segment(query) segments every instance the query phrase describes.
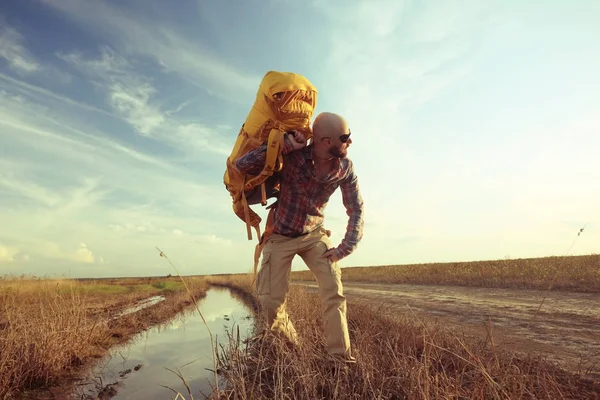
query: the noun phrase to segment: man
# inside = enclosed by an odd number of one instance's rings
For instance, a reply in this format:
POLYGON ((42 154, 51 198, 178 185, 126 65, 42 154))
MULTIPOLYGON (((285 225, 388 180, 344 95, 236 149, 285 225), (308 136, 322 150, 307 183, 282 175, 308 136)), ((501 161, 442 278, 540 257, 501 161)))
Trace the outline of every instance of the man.
MULTIPOLYGON (((297 343, 296 332, 285 310, 285 301, 288 291, 292 259, 298 254, 317 278, 323 305, 324 328, 328 353, 347 362, 356 362, 351 352, 346 313, 347 308, 341 281, 341 272, 338 261, 352 253, 362 238, 363 226, 363 203, 352 161, 347 156, 348 148, 352 142, 350 130, 344 118, 334 113, 320 113, 313 123, 313 140, 309 146, 303 134, 297 131, 285 135, 282 148, 283 168, 280 172, 280 193, 274 214, 273 233, 263 249, 261 266, 257 278, 257 288, 260 300, 266 314, 266 321, 271 331, 282 334, 293 343, 297 343), (332 247, 329 237, 330 232, 324 228, 324 211, 330 197, 339 186, 341 190, 343 201, 349 219, 345 235, 339 246, 332 247)), ((237 161, 236 167, 243 173, 254 175, 260 172, 266 156, 266 144, 248 153, 237 161)))

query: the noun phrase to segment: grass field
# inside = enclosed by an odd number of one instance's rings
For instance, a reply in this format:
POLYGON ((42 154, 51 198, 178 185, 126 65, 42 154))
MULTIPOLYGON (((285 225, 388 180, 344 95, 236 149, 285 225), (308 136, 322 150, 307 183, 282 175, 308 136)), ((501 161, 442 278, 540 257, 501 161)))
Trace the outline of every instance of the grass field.
MULTIPOLYGON (((90 281, 35 279, 22 277, 0 279, 0 399, 22 398, 25 392, 55 385, 77 374, 87 362, 103 355, 112 345, 125 341, 137 332, 171 317, 191 303, 191 299, 177 278, 161 279, 154 278, 122 279, 90 281), (119 312, 135 305, 137 301, 156 295, 165 296, 165 301, 147 309, 117 318, 112 318, 119 312)), ((195 297, 199 298, 205 295, 207 287, 204 278, 192 278, 187 280, 195 297)))
MULTIPOLYGON (((377 305, 356 301, 349 301, 349 328, 354 352, 359 362, 345 371, 326 362, 325 347, 321 327, 321 305, 317 293, 308 293, 304 287, 292 286, 287 302, 287 308, 300 337, 302 347, 292 350, 280 339, 270 336, 249 345, 232 336, 220 359, 224 378, 232 385, 221 398, 252 399, 283 398, 297 399, 335 398, 458 399, 600 399, 600 386, 545 361, 497 349, 492 336, 486 339, 469 337, 447 326, 438 325, 412 317, 381 313, 377 305)), ((246 293, 256 302, 256 296, 249 277, 238 276, 217 279, 224 285, 246 293)))
MULTIPOLYGON (((325 352, 321 324, 321 307, 318 295, 293 285, 286 305, 302 341, 301 350, 290 350, 280 339, 268 337, 249 346, 232 337, 221 353, 221 373, 230 386, 222 396, 232 398, 362 398, 443 399, 486 398, 554 399, 559 398, 586 399, 600 398, 598 383, 592 383, 547 362, 496 348, 492 336, 486 339, 469 337, 456 330, 411 317, 382 313, 375 305, 359 300, 349 301, 349 321, 353 348, 359 363, 343 373, 324 361, 325 352)), ((38 389, 60 384, 81 372, 90 361, 105 354, 112 345, 126 341, 134 334, 168 319, 192 303, 178 277, 127 278, 75 280, 53 280, 18 277, 0 280, 0 399, 15 399, 38 389), (157 295, 165 296, 166 300, 150 308, 118 318, 113 316, 143 299, 157 295)), ((600 293, 600 255, 585 256, 415 265, 343 268, 343 281, 453 285, 546 289, 552 284, 554 289, 600 293)), ((232 288, 233 295, 258 312, 259 307, 251 277, 245 274, 185 278, 196 298, 203 297, 211 283, 232 288)), ((310 271, 294 271, 291 277, 296 280, 314 280, 310 271)))
MULTIPOLYGON (((447 263, 440 263, 405 265, 365 267, 356 267, 342 268, 343 281, 389 283, 456 285, 486 287, 534 289, 547 290, 551 283, 554 290, 568 290, 586 292, 600 292, 600 253, 594 255, 516 259, 447 263)), ((293 271, 291 276, 292 280, 314 280, 310 271, 293 271)))

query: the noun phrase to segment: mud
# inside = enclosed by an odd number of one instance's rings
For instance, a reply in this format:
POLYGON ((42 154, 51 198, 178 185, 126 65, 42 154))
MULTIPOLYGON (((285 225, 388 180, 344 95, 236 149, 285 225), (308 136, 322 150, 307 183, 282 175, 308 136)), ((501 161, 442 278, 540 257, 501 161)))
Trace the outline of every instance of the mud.
POLYGON ((137 312, 163 301, 166 299, 164 296, 152 296, 152 297, 140 300, 135 305, 117 313, 110 319, 114 319, 137 312))
MULTIPOLYGON (((485 338, 491 325, 495 346, 542 357, 559 364, 570 371, 582 373, 595 380, 600 380, 600 294, 592 293, 484 288, 451 286, 409 285, 395 285, 345 282, 344 291, 350 306, 355 301, 368 301, 380 304, 382 313, 409 313, 425 320, 435 320, 454 325, 468 334, 481 335, 485 338), (546 297, 539 312, 537 311, 545 295, 546 297)), ((313 289, 318 287, 313 283, 302 283, 313 289)))

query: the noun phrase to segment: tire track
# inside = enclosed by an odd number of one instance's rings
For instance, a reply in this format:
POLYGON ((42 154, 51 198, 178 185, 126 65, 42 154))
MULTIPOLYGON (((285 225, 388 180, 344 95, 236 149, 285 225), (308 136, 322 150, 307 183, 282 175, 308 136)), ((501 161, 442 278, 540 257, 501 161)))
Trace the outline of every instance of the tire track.
MULTIPOLYGON (((558 291, 548 293, 542 309, 536 313, 546 291, 453 286, 361 283, 344 282, 344 292, 350 304, 355 301, 367 301, 385 304, 384 312, 395 313, 415 313, 421 318, 446 322, 477 335, 487 335, 486 325, 491 323, 495 344, 513 350, 542 356, 551 361, 555 361, 571 371, 588 372, 590 377, 600 380, 600 294, 558 291)), ((297 282, 314 290, 318 287, 312 282, 297 282)))

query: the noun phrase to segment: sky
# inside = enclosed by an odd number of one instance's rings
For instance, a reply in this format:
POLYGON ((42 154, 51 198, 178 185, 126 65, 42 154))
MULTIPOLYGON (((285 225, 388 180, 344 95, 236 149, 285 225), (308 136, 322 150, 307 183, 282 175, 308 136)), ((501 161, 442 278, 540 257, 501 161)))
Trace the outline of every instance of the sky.
MULTIPOLYGON (((0 275, 83 277, 164 275, 176 272, 155 247, 165 252, 180 274, 240 273, 252 270, 255 241, 247 240, 245 224, 232 213, 230 197, 223 184, 226 159, 252 105, 262 77, 269 70, 296 72, 308 78, 319 90, 316 114, 327 110, 345 116, 354 136, 348 153, 355 166, 365 206, 364 236, 355 252, 340 262, 343 267, 591 254, 600 252, 600 25, 600 1, 388 1, 182 0, 175 3, 155 0, 6 0, 0 3, 0 275)), ((337 246, 345 233, 347 219, 339 190, 332 197, 326 211, 326 226, 333 231, 331 239, 337 246)), ((299 257, 295 258, 293 270, 307 269, 299 257)), ((263 218, 267 214, 259 207, 253 207, 263 218)))

